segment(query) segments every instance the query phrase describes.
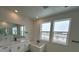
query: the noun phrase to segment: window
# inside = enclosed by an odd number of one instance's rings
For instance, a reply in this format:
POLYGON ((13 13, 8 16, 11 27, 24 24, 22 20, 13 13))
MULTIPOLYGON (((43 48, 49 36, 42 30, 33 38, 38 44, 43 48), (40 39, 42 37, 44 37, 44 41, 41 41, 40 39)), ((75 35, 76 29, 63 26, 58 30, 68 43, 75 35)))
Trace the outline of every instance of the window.
POLYGON ((5 30, 5 34, 9 33, 8 32, 7 27, 5 30))
POLYGON ((50 24, 52 23, 49 22, 47 23, 45 23, 41 24, 40 33, 41 38, 40 36, 41 40, 49 41, 50 29, 50 24))
POLYGON ((12 29, 12 33, 13 35, 17 35, 17 27, 13 27, 12 29))
POLYGON ((54 21, 53 32, 53 42, 60 44, 66 45, 67 43, 67 41, 69 29, 70 20, 62 20, 58 21, 54 21))
POLYGON ((20 35, 23 36, 24 34, 24 26, 20 26, 20 35))

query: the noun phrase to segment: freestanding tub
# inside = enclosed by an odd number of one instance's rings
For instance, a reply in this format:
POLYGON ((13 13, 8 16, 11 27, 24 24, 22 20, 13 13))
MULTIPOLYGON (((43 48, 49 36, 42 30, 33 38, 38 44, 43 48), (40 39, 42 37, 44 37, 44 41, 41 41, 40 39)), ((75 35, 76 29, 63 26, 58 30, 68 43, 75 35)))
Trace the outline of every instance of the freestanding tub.
POLYGON ((42 42, 39 43, 35 42, 31 42, 30 45, 30 50, 33 52, 44 52, 46 43, 42 42))

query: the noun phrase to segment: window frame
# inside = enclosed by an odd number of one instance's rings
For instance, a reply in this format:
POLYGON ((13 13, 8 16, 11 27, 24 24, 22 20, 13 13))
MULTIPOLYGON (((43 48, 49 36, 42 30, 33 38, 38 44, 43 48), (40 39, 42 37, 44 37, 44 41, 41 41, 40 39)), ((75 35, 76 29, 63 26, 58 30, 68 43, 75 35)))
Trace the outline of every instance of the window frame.
POLYGON ((40 24, 40 40, 48 42, 50 42, 51 34, 51 26, 52 22, 50 21, 46 22, 44 22, 40 24), (45 23, 50 23, 50 28, 49 35, 49 39, 47 40, 42 40, 41 37, 41 32, 42 24, 44 24, 45 23))
POLYGON ((65 19, 53 20, 51 24, 53 24, 53 26, 51 26, 52 33, 51 31, 52 34, 51 37, 52 35, 51 39, 52 41, 50 42, 60 45, 68 46, 69 42, 70 33, 71 23, 71 18, 65 18, 65 19), (69 20, 70 21, 68 31, 67 35, 66 44, 61 44, 53 42, 54 32, 54 23, 60 21, 66 21, 64 20, 69 20))

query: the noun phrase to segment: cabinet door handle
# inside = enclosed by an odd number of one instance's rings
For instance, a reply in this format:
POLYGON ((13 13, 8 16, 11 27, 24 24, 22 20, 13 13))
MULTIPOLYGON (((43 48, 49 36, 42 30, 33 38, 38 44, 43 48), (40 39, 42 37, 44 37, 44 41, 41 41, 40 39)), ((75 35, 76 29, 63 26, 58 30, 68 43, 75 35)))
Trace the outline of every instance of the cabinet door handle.
POLYGON ((77 43, 79 43, 79 41, 72 40, 72 42, 77 43))

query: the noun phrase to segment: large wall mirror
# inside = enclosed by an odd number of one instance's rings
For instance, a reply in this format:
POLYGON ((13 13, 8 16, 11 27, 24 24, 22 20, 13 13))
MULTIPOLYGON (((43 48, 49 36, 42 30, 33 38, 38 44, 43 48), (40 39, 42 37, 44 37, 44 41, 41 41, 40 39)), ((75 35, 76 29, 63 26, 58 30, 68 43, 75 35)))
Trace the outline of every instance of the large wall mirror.
POLYGON ((25 26, 23 25, 12 23, 8 22, 0 21, 0 36, 4 36, 11 35, 17 37, 24 37, 25 30, 25 26))

